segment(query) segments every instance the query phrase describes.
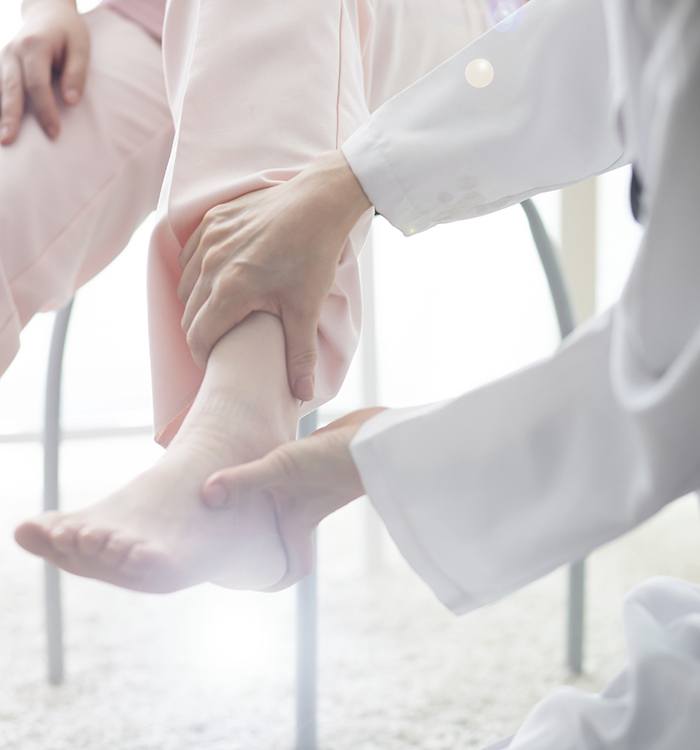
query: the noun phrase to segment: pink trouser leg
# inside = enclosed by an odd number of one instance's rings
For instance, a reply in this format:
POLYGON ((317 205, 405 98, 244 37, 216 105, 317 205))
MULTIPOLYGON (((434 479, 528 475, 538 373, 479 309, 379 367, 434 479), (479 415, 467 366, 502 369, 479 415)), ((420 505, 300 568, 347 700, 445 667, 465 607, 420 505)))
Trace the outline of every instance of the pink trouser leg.
MULTIPOLYGON (((427 9, 424 0, 246 0, 194 0, 170 3, 164 31, 165 72, 176 135, 159 208, 160 218, 152 240, 149 269, 150 323, 156 434, 160 441, 167 444, 179 428, 201 383, 202 374, 191 359, 180 323, 183 310, 176 293, 180 272, 177 256, 206 211, 215 205, 290 178, 320 153, 338 147, 368 116, 369 110, 464 45, 485 28, 480 2, 440 0, 427 9)), ((332 292, 324 307, 319 329, 319 362, 316 377, 318 401, 328 400, 338 390, 354 352, 360 321, 360 293, 356 258, 367 237, 371 216, 367 216, 357 225, 345 248, 332 292)))
POLYGON ((9 365, 18 348, 20 330, 36 312, 61 306, 73 295, 74 291, 108 264, 127 243, 133 231, 156 205, 172 139, 172 122, 166 101, 159 45, 140 28, 111 11, 100 9, 86 15, 92 42, 92 60, 85 97, 77 107, 62 111, 62 136, 54 143, 48 141, 31 115, 25 118, 19 139, 13 146, 0 149, 0 374, 9 365))

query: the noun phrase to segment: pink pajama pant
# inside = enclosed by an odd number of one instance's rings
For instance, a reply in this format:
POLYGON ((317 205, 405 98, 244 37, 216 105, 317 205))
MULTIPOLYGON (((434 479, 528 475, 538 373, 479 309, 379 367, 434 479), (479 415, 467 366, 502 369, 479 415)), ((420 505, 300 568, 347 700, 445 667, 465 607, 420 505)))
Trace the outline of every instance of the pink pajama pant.
MULTIPOLYGON (((156 436, 164 445, 174 436, 196 393, 203 374, 191 359, 180 324, 183 308, 176 295, 179 250, 211 206, 291 177, 319 153, 338 147, 368 116, 373 109, 481 33, 488 23, 482 0, 235 0, 171 0, 165 22, 162 54, 157 42, 137 25, 105 7, 86 15, 92 39, 92 61, 86 94, 80 105, 62 112, 63 132, 56 143, 48 142, 31 116, 26 119, 16 145, 0 149, 0 373, 6 369, 18 349, 20 331, 37 311, 59 307, 121 251, 140 222, 155 208, 158 214, 149 254, 149 319, 156 436)), ((357 225, 345 248, 333 290, 323 310, 319 331, 318 398, 325 401, 338 390, 354 351, 360 319, 360 295, 356 257, 368 235, 369 219, 357 225)))

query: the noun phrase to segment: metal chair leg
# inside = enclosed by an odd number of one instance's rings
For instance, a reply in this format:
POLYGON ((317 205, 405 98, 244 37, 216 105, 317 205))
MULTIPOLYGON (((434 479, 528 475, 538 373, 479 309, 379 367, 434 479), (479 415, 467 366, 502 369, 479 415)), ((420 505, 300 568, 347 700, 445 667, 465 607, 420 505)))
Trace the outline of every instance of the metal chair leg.
MULTIPOLYGON (((555 249, 538 212, 532 200, 526 200, 521 205, 526 215, 531 232, 549 287, 562 340, 574 330, 575 321, 571 299, 555 249)), ((567 648, 567 663, 572 674, 581 674, 583 669, 583 655, 585 631, 585 561, 582 560, 571 565, 569 569, 568 587, 567 648)))
MULTIPOLYGON (((61 416, 61 389, 64 349, 73 303, 72 301, 56 314, 51 340, 46 382, 43 443, 44 459, 44 492, 43 503, 44 511, 53 511, 59 509, 59 452, 61 436, 60 420, 61 416)), ((58 569, 50 563, 44 562, 48 682, 53 685, 60 685, 64 679, 64 656, 62 606, 60 576, 58 569)))
POLYGON ((572 674, 579 675, 583 672, 583 664, 585 629, 585 562, 583 560, 572 564, 569 568, 568 624, 567 629, 567 663, 572 674))
MULTIPOLYGON (((296 682, 296 750, 316 750, 318 745, 317 728, 317 664, 318 642, 318 598, 316 565, 314 565, 312 573, 297 584, 297 649, 296 682)), ((313 412, 302 419, 299 431, 299 437, 305 437, 315 430, 317 425, 317 413, 313 412)))
MULTIPOLYGON (((374 250, 370 242, 360 257, 360 263, 363 303, 363 325, 360 343, 362 387, 362 401, 364 406, 374 406, 379 404, 379 377, 377 359, 378 353, 376 311, 374 250)), ((384 528, 373 505, 366 498, 363 510, 365 515, 364 544, 365 569, 369 573, 375 572, 383 564, 384 528)))

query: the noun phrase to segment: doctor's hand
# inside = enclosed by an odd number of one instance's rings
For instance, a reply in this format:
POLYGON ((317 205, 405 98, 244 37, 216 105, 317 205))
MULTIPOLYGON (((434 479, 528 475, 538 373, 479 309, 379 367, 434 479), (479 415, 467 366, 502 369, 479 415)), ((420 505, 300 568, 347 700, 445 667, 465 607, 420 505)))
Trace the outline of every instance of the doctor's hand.
POLYGON ((194 359, 202 367, 216 342, 252 312, 263 311, 279 316, 285 332, 287 370, 291 393, 303 402, 313 399, 318 323, 322 305, 332 285, 345 241, 360 216, 370 207, 370 203, 341 153, 335 152, 323 156, 289 181, 245 195, 210 209, 180 255, 182 275, 178 293, 185 307, 182 323, 194 359))
POLYGON ((24 4, 24 23, 18 35, 0 52, 0 144, 9 145, 15 140, 19 132, 23 115, 30 105, 42 128, 49 138, 56 139, 60 130, 59 109, 53 85, 57 77, 61 98, 66 104, 75 105, 80 99, 84 89, 90 54, 90 39, 86 24, 77 11, 73 0, 32 0, 24 4))
POLYGON ((266 497, 272 501, 276 514, 279 532, 288 555, 288 568, 286 576, 274 589, 280 589, 291 585, 310 572, 312 561, 312 532, 324 517, 365 493, 363 484, 350 452, 350 444, 361 426, 384 408, 378 407, 353 412, 317 431, 307 438, 282 445, 261 459, 247 464, 217 472, 206 481, 201 492, 202 502, 213 509, 226 508, 240 502, 266 497))

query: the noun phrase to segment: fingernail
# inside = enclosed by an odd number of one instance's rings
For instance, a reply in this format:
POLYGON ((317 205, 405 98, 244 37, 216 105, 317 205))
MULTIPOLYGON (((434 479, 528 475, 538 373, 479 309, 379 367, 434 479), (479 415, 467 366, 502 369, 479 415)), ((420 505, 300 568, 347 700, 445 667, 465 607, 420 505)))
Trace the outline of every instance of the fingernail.
POLYGON ((79 92, 75 89, 69 89, 65 91, 64 96, 65 101, 69 104, 76 104, 79 99, 79 92))
POLYGON ((218 508, 224 507, 228 502, 228 494, 223 486, 219 483, 213 483, 206 488, 204 492, 205 503, 211 507, 218 508))
POLYGON ((54 126, 49 126, 47 131, 48 135, 51 140, 55 140, 57 137, 59 133, 59 131, 58 127, 54 126))
POLYGON ((304 401, 312 401, 314 394, 314 380, 313 376, 303 376, 296 381, 295 386, 295 395, 300 399, 304 401))
POLYGON ((1 127, 0 128, 0 141, 5 141, 9 136, 10 131, 8 126, 3 126, 1 127))

